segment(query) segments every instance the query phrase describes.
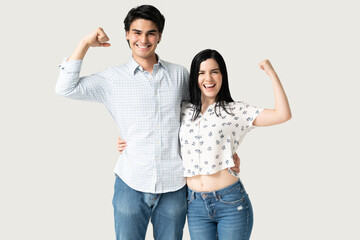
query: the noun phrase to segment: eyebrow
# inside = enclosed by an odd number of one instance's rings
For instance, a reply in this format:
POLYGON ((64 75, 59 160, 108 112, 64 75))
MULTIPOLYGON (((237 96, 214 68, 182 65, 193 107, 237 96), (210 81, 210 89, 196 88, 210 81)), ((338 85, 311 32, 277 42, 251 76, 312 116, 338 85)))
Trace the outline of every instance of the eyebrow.
MULTIPOLYGON (((156 29, 152 29, 152 30, 147 31, 147 33, 155 33, 158 31, 156 29)), ((141 30, 135 29, 131 29, 131 31, 136 32, 143 32, 141 30)))
MULTIPOLYGON (((211 71, 215 71, 216 70, 220 71, 220 68, 216 68, 214 69, 209 70, 211 71)), ((200 70, 199 68, 199 72, 204 72, 206 70, 200 70)))

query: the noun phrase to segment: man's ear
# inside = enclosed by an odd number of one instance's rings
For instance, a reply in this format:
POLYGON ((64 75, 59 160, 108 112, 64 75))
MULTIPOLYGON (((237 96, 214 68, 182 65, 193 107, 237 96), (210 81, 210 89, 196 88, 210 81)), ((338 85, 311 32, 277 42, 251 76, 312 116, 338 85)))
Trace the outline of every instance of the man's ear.
POLYGON ((126 31, 125 34, 126 40, 129 40, 129 31, 126 31))
POLYGON ((162 33, 160 33, 159 36, 158 45, 160 43, 162 35, 162 33))

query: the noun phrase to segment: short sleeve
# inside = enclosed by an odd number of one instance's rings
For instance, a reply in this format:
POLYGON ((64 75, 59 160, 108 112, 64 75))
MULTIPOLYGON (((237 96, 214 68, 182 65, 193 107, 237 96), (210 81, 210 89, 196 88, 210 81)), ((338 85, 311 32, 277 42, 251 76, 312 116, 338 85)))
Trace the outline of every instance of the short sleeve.
POLYGON ((235 109, 239 116, 241 116, 246 122, 247 126, 252 128, 256 126, 253 125, 253 122, 256 118, 264 109, 265 108, 254 106, 242 101, 237 101, 235 104, 235 109))

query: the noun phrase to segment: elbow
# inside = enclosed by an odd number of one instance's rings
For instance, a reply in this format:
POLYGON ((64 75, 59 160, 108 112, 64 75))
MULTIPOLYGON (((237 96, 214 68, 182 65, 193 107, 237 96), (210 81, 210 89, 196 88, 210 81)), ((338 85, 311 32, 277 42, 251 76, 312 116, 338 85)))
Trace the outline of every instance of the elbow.
POLYGON ((65 91, 63 91, 65 90, 61 88, 57 85, 55 88, 55 93, 58 95, 62 96, 66 96, 67 95, 65 91))
POLYGON ((62 96, 63 94, 63 92, 61 91, 62 90, 57 87, 55 87, 55 93, 58 95, 62 96))
POLYGON ((60 96, 66 97, 70 96, 72 91, 69 89, 65 89, 67 88, 61 87, 58 83, 55 88, 55 93, 60 96))
POLYGON ((281 123, 283 123, 289 121, 292 117, 292 115, 290 111, 289 112, 281 116, 281 123))
POLYGON ((289 121, 292 117, 291 113, 286 117, 284 122, 289 121))

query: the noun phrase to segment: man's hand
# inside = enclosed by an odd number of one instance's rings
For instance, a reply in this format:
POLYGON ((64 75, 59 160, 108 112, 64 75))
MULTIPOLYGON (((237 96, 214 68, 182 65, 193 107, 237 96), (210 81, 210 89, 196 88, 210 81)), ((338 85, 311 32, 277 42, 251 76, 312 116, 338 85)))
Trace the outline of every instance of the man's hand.
POLYGON ((91 47, 109 47, 111 46, 109 42, 108 44, 107 41, 109 41, 109 38, 101 27, 98 27, 91 33, 83 38, 82 41, 87 44, 91 47))
POLYGON ((233 156, 233 160, 235 165, 234 167, 230 168, 231 170, 237 173, 240 173, 240 158, 238 156, 236 152, 233 156))

